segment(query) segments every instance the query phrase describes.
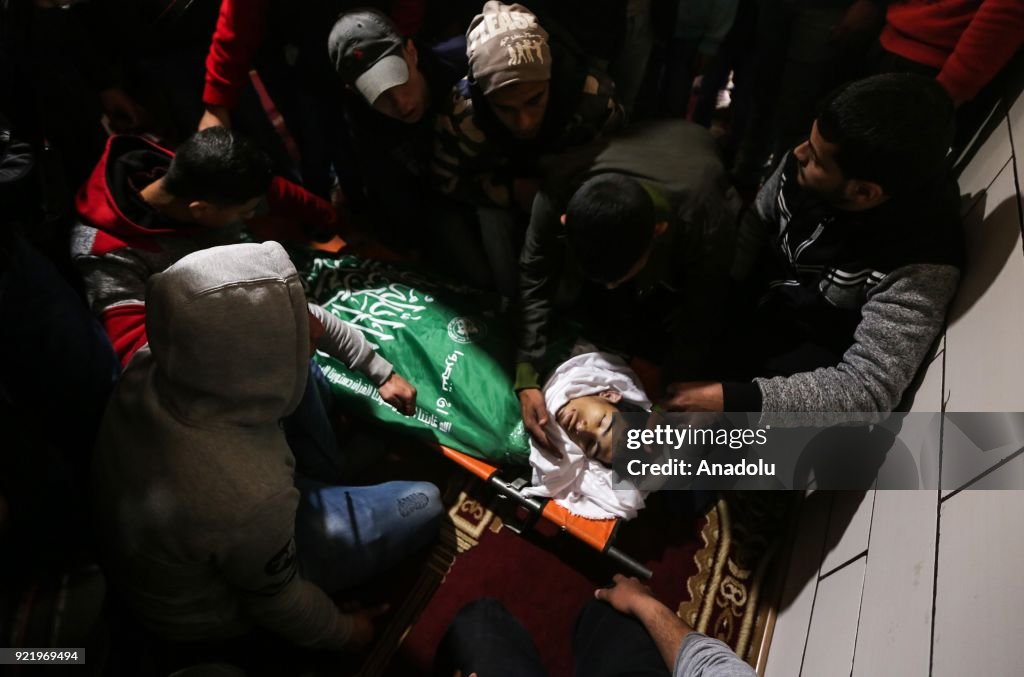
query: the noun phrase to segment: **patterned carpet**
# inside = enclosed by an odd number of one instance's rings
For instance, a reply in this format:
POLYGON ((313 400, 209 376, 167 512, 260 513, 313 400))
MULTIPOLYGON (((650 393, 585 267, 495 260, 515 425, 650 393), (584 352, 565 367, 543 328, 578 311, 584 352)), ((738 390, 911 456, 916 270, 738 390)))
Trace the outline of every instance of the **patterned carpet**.
MULTIPOLYGON (((605 558, 575 540, 543 525, 524 535, 514 534, 505 521, 516 522, 516 515, 482 483, 460 472, 449 479, 446 497, 451 523, 421 568, 408 596, 397 608, 357 673, 366 677, 430 674, 434 651, 452 617, 464 603, 485 595, 497 597, 521 620, 533 636, 550 675, 571 675, 572 658, 569 646, 575 614, 596 587, 605 584, 615 570, 605 558)), ((672 496, 654 496, 648 509, 619 532, 618 545, 655 571, 651 584, 654 594, 698 630, 724 640, 755 667, 763 651, 763 636, 772 619, 771 602, 778 595, 770 574, 790 517, 793 495, 781 491, 727 495, 697 518, 678 513, 672 496)))
POLYGON ((695 629, 725 642, 755 668, 763 667, 768 647, 764 644, 765 632, 773 620, 772 606, 779 594, 779 576, 771 576, 798 496, 797 492, 750 492, 729 494, 720 499, 707 513, 701 534, 704 545, 695 556, 698 571, 687 579, 688 599, 679 605, 678 615, 695 629))

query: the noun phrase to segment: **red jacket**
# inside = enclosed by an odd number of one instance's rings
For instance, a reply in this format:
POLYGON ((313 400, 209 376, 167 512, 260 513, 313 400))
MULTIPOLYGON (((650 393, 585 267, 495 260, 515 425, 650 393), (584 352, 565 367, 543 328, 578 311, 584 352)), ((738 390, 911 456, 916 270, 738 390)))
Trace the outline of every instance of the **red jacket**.
MULTIPOLYGON (((222 0, 218 20, 206 61, 206 82, 203 99, 205 105, 233 108, 249 80, 248 75, 266 31, 269 0, 222 0)), ((411 36, 418 31, 425 17, 425 0, 393 0, 391 4, 391 16, 402 35, 411 36)), ((327 51, 326 41, 322 48, 327 51)))
POLYGON ((937 79, 957 102, 971 100, 1002 68, 1024 41, 1024 0, 905 0, 889 4, 880 42, 885 49, 912 61, 939 69, 937 79))
MULTIPOLYGON (((147 342, 145 327, 145 288, 149 276, 165 269, 183 256, 203 248, 238 242, 242 225, 221 229, 211 229, 172 223, 162 219, 139 198, 137 191, 163 174, 174 153, 140 137, 114 136, 109 139, 104 153, 89 179, 75 197, 79 221, 72 233, 72 258, 83 276, 90 306, 99 317, 123 365, 147 342)), ((267 234, 267 239, 293 240, 300 237, 302 225, 322 230, 336 228, 336 213, 330 204, 285 179, 275 178, 267 195, 267 212, 276 231, 267 234)))

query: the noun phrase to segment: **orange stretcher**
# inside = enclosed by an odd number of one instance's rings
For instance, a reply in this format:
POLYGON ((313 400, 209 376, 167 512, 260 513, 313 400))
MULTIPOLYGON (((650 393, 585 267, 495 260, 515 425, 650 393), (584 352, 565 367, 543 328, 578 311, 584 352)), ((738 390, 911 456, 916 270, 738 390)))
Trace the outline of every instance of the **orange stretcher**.
POLYGON ((629 573, 646 580, 651 578, 652 571, 613 545, 621 520, 617 519, 606 519, 600 520, 585 518, 574 515, 551 500, 524 496, 522 492, 530 483, 520 475, 508 476, 499 467, 446 446, 438 445, 442 454, 485 482, 503 497, 512 501, 527 511, 531 518, 523 527, 529 528, 540 518, 544 518, 599 552, 604 554, 629 573))

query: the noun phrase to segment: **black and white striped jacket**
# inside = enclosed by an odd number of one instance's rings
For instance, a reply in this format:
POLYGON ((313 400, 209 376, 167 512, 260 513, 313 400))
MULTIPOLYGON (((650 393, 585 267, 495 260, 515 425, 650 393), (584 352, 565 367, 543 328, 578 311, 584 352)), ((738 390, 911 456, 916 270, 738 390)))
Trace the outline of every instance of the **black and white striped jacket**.
POLYGON ((891 411, 899 402, 943 324, 946 311, 959 283, 963 247, 959 219, 959 191, 952 179, 917 194, 892 199, 875 208, 859 212, 838 210, 797 185, 795 158, 789 153, 759 192, 751 213, 741 227, 734 276, 755 278, 763 290, 762 307, 780 304, 797 311, 800 318, 834 343, 843 341, 837 366, 785 377, 757 378, 764 411, 891 411))

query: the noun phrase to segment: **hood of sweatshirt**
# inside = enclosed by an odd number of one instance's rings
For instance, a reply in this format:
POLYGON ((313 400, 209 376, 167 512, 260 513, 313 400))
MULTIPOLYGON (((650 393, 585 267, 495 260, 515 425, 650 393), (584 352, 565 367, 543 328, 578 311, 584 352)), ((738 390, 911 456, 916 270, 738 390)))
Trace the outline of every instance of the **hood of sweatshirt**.
POLYGON ((203 229, 198 226, 171 221, 162 216, 143 201, 139 192, 166 173, 174 154, 142 137, 121 135, 109 137, 104 153, 88 180, 77 193, 75 201, 76 210, 84 222, 100 231, 102 236, 97 243, 101 249, 112 249, 125 245, 152 251, 157 247, 153 234, 188 235, 201 233, 203 229))
POLYGON ((192 425, 215 426, 260 425, 280 419, 296 409, 306 386, 310 353, 308 307, 298 274, 282 246, 274 242, 259 244, 241 244, 210 248, 188 255, 164 271, 151 277, 147 287, 146 323, 155 372, 153 384, 163 404, 179 419, 192 425))

